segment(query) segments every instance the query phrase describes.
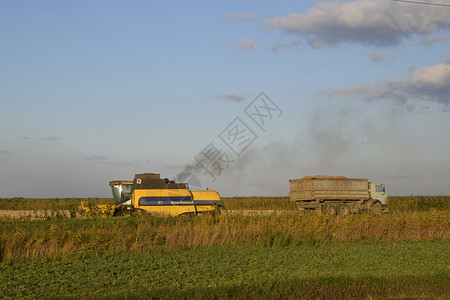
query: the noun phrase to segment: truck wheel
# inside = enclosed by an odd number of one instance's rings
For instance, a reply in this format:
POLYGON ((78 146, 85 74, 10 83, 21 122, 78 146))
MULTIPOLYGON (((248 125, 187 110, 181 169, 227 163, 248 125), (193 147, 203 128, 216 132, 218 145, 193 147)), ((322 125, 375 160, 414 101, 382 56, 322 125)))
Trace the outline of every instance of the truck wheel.
POLYGON ((370 207, 370 211, 374 214, 375 214, 379 215, 382 214, 383 210, 382 205, 380 202, 376 202, 370 207))
POLYGON ((326 212, 324 213, 331 216, 335 216, 337 211, 336 206, 332 204, 328 204, 327 206, 326 204, 324 211, 326 212))
POLYGON ((338 210, 338 214, 343 216, 351 214, 351 210, 349 206, 350 205, 344 204, 340 205, 339 204, 338 210))
POLYGON ((298 212, 300 215, 305 215, 306 213, 305 209, 299 209, 298 212))

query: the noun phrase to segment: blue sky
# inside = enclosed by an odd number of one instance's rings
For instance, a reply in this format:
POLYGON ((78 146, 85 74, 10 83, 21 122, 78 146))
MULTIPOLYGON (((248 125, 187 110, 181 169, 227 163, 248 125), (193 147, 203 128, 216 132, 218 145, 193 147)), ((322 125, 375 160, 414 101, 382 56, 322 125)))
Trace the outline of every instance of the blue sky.
POLYGON ((185 1, 105 1, 1 1, 0 6, 0 100, 3 108, 0 112, 0 197, 110 197, 108 180, 133 179, 135 173, 154 172, 170 178, 188 172, 196 176, 198 185, 215 189, 224 196, 245 195, 288 195, 288 179, 317 174, 362 177, 385 183, 388 193, 395 195, 423 194, 432 195, 449 194, 450 158, 450 8, 382 0, 332 1, 185 1), (228 139, 233 129, 247 134, 236 154, 236 140, 228 139), (262 129, 248 112, 258 106, 265 122, 262 129), (246 141, 254 133, 250 143, 246 141))

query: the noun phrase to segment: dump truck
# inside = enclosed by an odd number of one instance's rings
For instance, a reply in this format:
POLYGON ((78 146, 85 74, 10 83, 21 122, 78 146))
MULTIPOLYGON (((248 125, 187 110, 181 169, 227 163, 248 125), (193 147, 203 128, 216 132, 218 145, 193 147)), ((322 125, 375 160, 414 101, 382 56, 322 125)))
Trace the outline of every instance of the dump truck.
POLYGON ((120 180, 110 181, 109 184, 111 186, 114 199, 116 206, 115 215, 139 211, 161 216, 194 215, 205 213, 214 213, 224 208, 224 204, 217 192, 212 190, 190 190, 187 183, 177 183, 167 178, 161 178, 160 174, 150 173, 136 174, 133 181, 120 180))
POLYGON ((299 210, 301 213, 312 212, 319 214, 336 215, 346 215, 363 211, 370 211, 376 214, 380 214, 387 211, 387 196, 384 185, 380 183, 369 182, 368 179, 348 178, 344 176, 331 176, 317 175, 315 176, 306 176, 299 179, 290 180, 290 200, 297 202, 299 210))

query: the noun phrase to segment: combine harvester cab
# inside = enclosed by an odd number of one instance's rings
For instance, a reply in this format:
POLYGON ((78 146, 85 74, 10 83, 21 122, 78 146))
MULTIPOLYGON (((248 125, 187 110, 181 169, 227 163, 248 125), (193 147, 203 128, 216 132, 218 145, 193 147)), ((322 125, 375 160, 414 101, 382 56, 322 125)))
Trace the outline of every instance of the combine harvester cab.
POLYGON ((112 181, 109 183, 111 187, 116 205, 118 205, 118 212, 129 212, 139 210, 147 212, 155 215, 166 216, 175 216, 184 214, 191 215, 196 215, 202 213, 213 213, 223 208, 223 202, 217 192, 208 190, 196 191, 190 191, 186 183, 176 183, 167 179, 161 179, 159 174, 146 173, 144 174, 136 174, 134 181, 112 181))

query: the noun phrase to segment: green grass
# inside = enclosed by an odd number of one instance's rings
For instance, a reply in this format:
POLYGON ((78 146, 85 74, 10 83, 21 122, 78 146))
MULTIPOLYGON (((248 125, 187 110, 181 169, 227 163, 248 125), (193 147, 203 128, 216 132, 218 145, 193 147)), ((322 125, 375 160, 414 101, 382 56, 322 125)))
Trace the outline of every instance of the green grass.
POLYGON ((36 298, 69 296, 76 298, 97 298, 112 297, 143 298, 160 297, 164 299, 172 298, 244 298, 248 299, 269 298, 311 299, 324 298, 342 299, 426 297, 431 298, 444 298, 450 294, 449 282, 450 242, 361 243, 343 243, 281 247, 230 246, 146 251, 130 251, 96 257, 71 256, 54 259, 49 258, 6 260, 0 263, 0 298, 36 298))

